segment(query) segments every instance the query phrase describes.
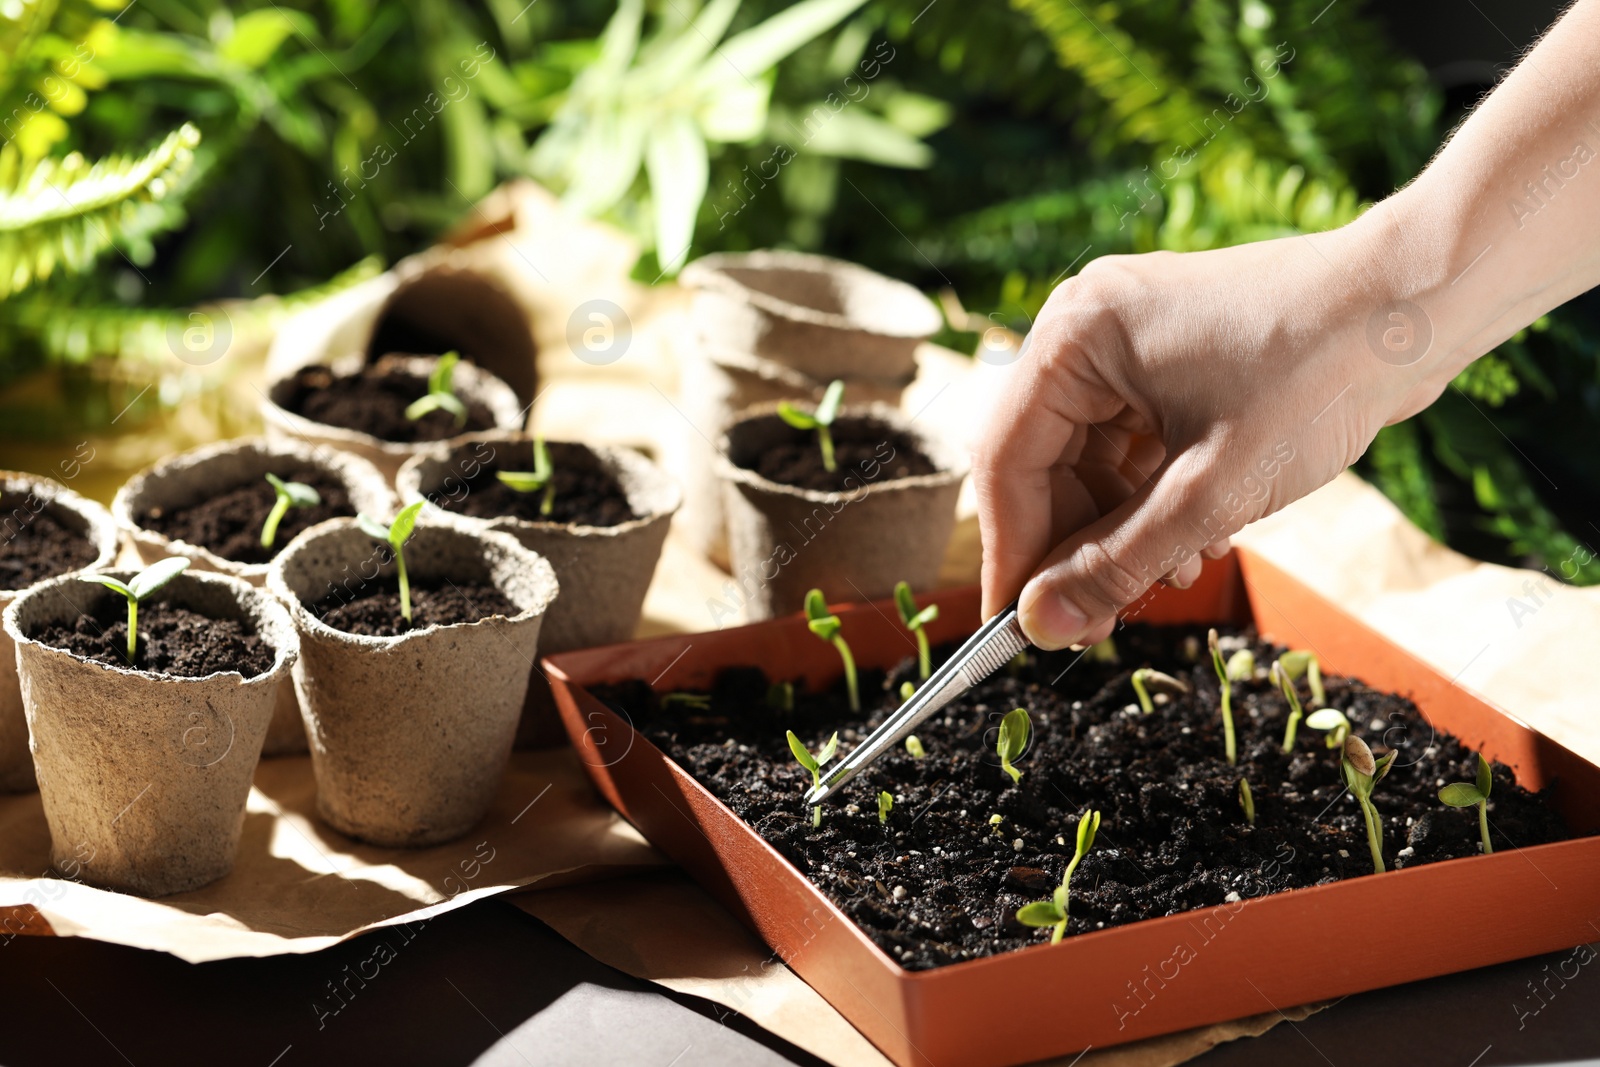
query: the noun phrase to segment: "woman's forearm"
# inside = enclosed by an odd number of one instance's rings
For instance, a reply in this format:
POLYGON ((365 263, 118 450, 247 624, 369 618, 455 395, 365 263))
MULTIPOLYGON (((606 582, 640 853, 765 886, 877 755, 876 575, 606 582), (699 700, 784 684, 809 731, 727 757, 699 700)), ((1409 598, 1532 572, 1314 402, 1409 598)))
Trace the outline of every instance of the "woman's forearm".
POLYGON ((1600 283, 1600 0, 1580 0, 1476 111, 1417 180, 1352 226, 1373 244, 1373 255, 1389 260, 1390 300, 1409 302, 1424 313, 1433 341, 1415 371, 1439 388, 1465 366, 1544 313, 1600 283))

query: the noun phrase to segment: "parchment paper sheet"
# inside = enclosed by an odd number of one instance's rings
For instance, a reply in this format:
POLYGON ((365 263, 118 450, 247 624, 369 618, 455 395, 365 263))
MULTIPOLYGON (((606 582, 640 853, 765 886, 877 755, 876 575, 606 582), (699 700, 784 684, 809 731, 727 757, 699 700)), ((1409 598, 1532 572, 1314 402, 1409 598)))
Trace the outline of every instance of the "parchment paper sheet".
POLYGON ((311 952, 377 927, 426 919, 486 896, 545 879, 576 879, 658 865, 665 860, 593 793, 572 751, 563 749, 516 753, 487 819, 461 840, 420 850, 384 849, 361 844, 327 827, 315 814, 315 787, 308 756, 263 761, 249 798, 243 838, 233 873, 208 887, 153 900, 100 889, 50 873, 49 836, 37 793, 0 799, 0 942, 23 932, 38 933, 40 919, 57 933, 164 951, 193 962, 239 957, 311 952))

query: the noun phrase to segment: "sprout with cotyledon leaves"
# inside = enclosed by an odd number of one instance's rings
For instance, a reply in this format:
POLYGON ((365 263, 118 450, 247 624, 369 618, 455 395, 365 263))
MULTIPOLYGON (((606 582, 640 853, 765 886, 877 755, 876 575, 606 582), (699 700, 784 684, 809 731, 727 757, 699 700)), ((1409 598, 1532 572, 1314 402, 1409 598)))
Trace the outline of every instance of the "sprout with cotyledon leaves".
MULTIPOLYGON (((786 731, 789 746, 796 760, 812 774, 813 787, 821 787, 821 767, 830 760, 837 750, 839 739, 837 730, 826 744, 813 756, 793 731, 786 731)), ((822 816, 822 806, 814 806, 813 811, 813 827, 820 827, 822 816)))
POLYGON ((1371 799, 1374 784, 1387 774, 1396 756, 1392 751, 1376 759, 1367 744, 1359 737, 1352 734, 1346 738, 1341 766, 1346 784, 1355 796, 1362 811, 1375 873, 1382 873, 1385 869, 1382 851, 1382 821, 1371 799))
POLYGON ((915 635, 918 651, 919 679, 926 680, 931 672, 931 648, 924 626, 940 617, 938 604, 918 610, 909 582, 899 581, 894 588, 895 603, 903 625, 915 635))
POLYGON ((136 658, 138 606, 141 602, 166 585, 189 567, 191 561, 184 557, 172 557, 157 562, 136 575, 126 583, 108 575, 100 574, 81 575, 80 580, 100 584, 122 595, 127 603, 127 658, 131 665, 136 658))
POLYGON ((386 525, 363 513, 357 515, 358 527, 370 537, 389 546, 395 556, 402 617, 409 623, 412 619, 410 585, 402 547, 413 533, 419 513, 424 505, 422 500, 405 507, 390 524, 386 525))
POLYGON ((1150 714, 1155 707, 1154 695, 1164 698, 1189 693, 1189 687, 1186 682, 1148 667, 1135 670, 1131 675, 1130 682, 1135 692, 1140 708, 1144 714, 1150 714))
POLYGON ((539 509, 540 516, 549 516, 552 512, 555 494, 553 479, 553 466, 548 449, 542 438, 535 438, 533 444, 534 467, 532 471, 496 471, 496 479, 515 491, 525 493, 543 490, 543 495, 539 509))
POLYGON ((843 664, 851 711, 860 712, 860 704, 855 663, 849 647, 841 635, 842 625, 837 616, 830 613, 821 589, 811 589, 805 597, 805 611, 808 621, 808 627, 819 639, 830 642, 838 652, 843 664))
POLYGON ((1460 782, 1447 784, 1439 790, 1439 799, 1445 804, 1452 807, 1463 808, 1476 805, 1478 812, 1482 852, 1487 855, 1493 852, 1489 831, 1486 808, 1493 782, 1490 765, 1480 753, 1476 758, 1477 766, 1474 782, 1460 782))
POLYGON ((440 356, 428 378, 428 391, 405 409, 405 418, 415 422, 435 410, 445 410, 452 415, 458 428, 465 425, 468 415, 467 407, 453 392, 453 372, 460 358, 457 352, 451 351, 440 356))
POLYGON ((265 549, 273 546, 280 523, 292 507, 314 507, 321 503, 320 495, 315 488, 303 483, 283 480, 269 472, 264 475, 275 492, 275 502, 264 523, 260 537, 260 545, 265 549))
POLYGON ((777 406, 777 414, 787 424, 801 430, 813 430, 817 432, 824 468, 829 473, 837 470, 831 428, 838 414, 845 386, 843 380, 833 380, 827 388, 821 400, 811 412, 806 412, 787 401, 780 401, 777 406))
POLYGON ((1091 809, 1079 820, 1074 857, 1067 864, 1061 884, 1055 891, 1051 900, 1034 902, 1024 905, 1016 914, 1017 920, 1027 926, 1052 929, 1051 944, 1059 942, 1064 935, 1068 922, 1069 889, 1072 876, 1077 867, 1092 846, 1101 821, 1100 811, 1091 809))
POLYGON ((1002 770, 1012 778, 1013 783, 1020 781, 1023 772, 1015 767, 1014 763, 1026 749, 1031 731, 1031 719, 1026 709, 1016 708, 1003 718, 999 728, 996 747, 1002 770))

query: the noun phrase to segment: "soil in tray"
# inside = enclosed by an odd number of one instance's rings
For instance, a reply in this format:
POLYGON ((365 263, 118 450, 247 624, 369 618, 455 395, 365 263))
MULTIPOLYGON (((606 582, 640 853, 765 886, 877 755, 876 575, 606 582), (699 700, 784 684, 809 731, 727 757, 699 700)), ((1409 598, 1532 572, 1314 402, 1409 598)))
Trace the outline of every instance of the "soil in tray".
POLYGON ((31 635, 36 641, 101 663, 179 677, 199 677, 233 670, 248 678, 270 671, 275 654, 246 621, 213 619, 190 610, 158 601, 140 604, 137 620, 138 638, 135 660, 130 664, 127 657, 127 610, 124 598, 104 598, 92 613, 79 614, 72 622, 52 624, 31 635))
POLYGON ((495 425, 492 413, 482 402, 461 397, 467 408, 467 423, 458 426, 454 415, 437 409, 416 420, 407 419, 404 409, 428 392, 427 379, 375 363, 364 367, 358 375, 338 376, 324 366, 307 366, 298 371, 291 380, 282 407, 315 422, 361 432, 394 443, 417 443, 445 440, 462 434, 492 429, 495 425))
MULTIPOLYGON (((1104 813, 1099 836, 1071 880, 1069 935, 1374 873, 1360 812, 1321 733, 1302 725, 1292 754, 1280 752, 1288 710, 1265 676, 1235 684, 1233 704, 1240 762, 1225 763, 1216 678, 1205 650, 1204 628, 1132 625, 1114 635, 1120 661, 1106 664, 1069 652, 1027 654, 919 728, 925 759, 894 749, 825 806, 820 830, 800 799, 811 778, 788 751, 784 730, 792 728, 814 752, 838 729, 844 754, 898 705, 899 682, 915 678, 913 659, 892 672, 862 671, 864 716, 850 714, 841 686, 821 694, 796 694, 793 712, 777 711, 766 702, 768 679, 758 668, 729 669, 718 678, 708 709, 660 701, 642 681, 606 688, 599 693, 794 864, 905 968, 924 969, 1046 942, 1050 933, 1019 925, 1014 914, 1026 902, 1049 899, 1073 853, 1077 820, 1090 807, 1104 813), (1000 768, 994 747, 1000 717, 1018 706, 1029 708, 1035 730, 1016 785, 1000 768), (1152 666, 1189 682, 1192 690, 1145 715, 1139 711, 1128 677, 1139 666, 1152 666), (1257 817, 1248 825, 1237 797, 1240 777, 1250 780, 1257 817), (895 798, 887 825, 879 825, 876 798, 883 789, 895 798)), ((1327 703, 1344 711, 1375 751, 1397 750, 1394 767, 1372 794, 1384 827, 1384 856, 1390 869, 1479 854, 1477 810, 1446 808, 1436 797, 1441 785, 1474 778, 1474 752, 1429 726, 1410 702, 1348 678, 1326 679, 1327 703)), ((1496 765, 1489 812, 1495 849, 1531 846, 1571 836, 1545 800, 1516 786, 1507 767, 1496 765)), ((1280 651, 1242 633, 1264 668, 1280 651)))
POLYGON ((499 481, 496 470, 529 470, 532 466, 482 467, 471 479, 451 478, 447 491, 434 494, 434 502, 447 510, 483 519, 512 517, 529 521, 601 527, 616 526, 637 518, 621 485, 611 473, 599 467, 586 467, 565 463, 555 467, 552 476, 555 491, 550 515, 540 514, 544 491, 521 492, 499 481))
POLYGON ((876 419, 864 417, 844 417, 837 420, 831 430, 834 442, 836 470, 826 471, 816 433, 807 430, 804 435, 769 448, 748 468, 770 481, 818 492, 847 492, 869 482, 875 484, 892 480, 936 473, 938 468, 917 446, 911 436, 876 419))
POLYGON ((493 585, 469 582, 454 583, 412 579, 410 585, 412 620, 408 623, 402 615, 398 584, 391 578, 381 582, 368 582, 351 594, 334 593, 306 607, 328 626, 353 634, 384 637, 398 636, 423 627, 475 622, 496 615, 512 617, 522 612, 493 585))
POLYGON ((271 549, 260 545, 261 530, 277 499, 273 487, 263 478, 220 491, 186 507, 170 509, 150 508, 136 519, 142 528, 204 548, 225 559, 247 564, 266 564, 301 531, 325 519, 356 515, 343 482, 316 468, 286 468, 272 472, 283 480, 307 484, 318 492, 321 503, 306 507, 291 507, 281 520, 271 549))
POLYGON ((87 537, 64 524, 50 506, 29 493, 0 492, 0 589, 20 590, 47 578, 88 566, 97 558, 97 551, 87 537))

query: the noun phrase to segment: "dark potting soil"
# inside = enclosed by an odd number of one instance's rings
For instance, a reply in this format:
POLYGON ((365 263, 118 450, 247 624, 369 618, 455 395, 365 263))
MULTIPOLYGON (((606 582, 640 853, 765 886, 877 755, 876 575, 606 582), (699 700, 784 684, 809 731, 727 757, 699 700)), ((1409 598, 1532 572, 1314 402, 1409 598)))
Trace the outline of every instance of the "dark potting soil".
POLYGON ((31 636, 39 642, 102 663, 179 677, 199 677, 232 670, 248 678, 270 671, 275 653, 246 621, 210 618, 191 610, 158 601, 140 604, 137 617, 138 639, 135 660, 130 664, 127 657, 127 602, 120 597, 102 597, 94 611, 78 615, 70 624, 50 624, 31 636))
POLYGON ((805 431, 803 437, 781 443, 763 452, 750 469, 770 481, 818 492, 848 492, 862 485, 936 473, 937 467, 918 447, 911 436, 875 419, 860 417, 839 418, 832 428, 836 470, 829 472, 825 467, 815 431, 805 431))
POLYGON ((217 492, 188 507, 166 510, 152 507, 136 518, 141 527, 209 550, 222 558, 245 564, 267 563, 301 531, 319 522, 336 517, 356 515, 343 482, 320 469, 294 467, 272 472, 283 480, 307 484, 318 492, 321 503, 307 507, 291 507, 281 520, 271 549, 260 545, 261 530, 277 499, 273 487, 263 478, 217 492))
POLYGON ((552 476, 555 492, 549 516, 539 513, 545 491, 520 492, 500 481, 495 471, 528 468, 484 466, 472 479, 458 479, 450 482, 450 491, 434 494, 434 502, 447 510, 474 517, 492 519, 507 516, 535 522, 547 522, 602 527, 616 526, 637 518, 620 483, 610 472, 597 468, 584 468, 566 464, 555 467, 552 476))
MULTIPOLYGON (((1281 753, 1287 705, 1264 675, 1233 686, 1239 763, 1225 763, 1216 678, 1205 650, 1204 628, 1132 625, 1116 633, 1117 664, 1033 650, 917 730, 927 755, 917 760, 898 747, 824 805, 820 830, 800 799, 811 778, 788 751, 784 730, 791 729, 815 752, 838 729, 841 757, 899 705, 898 686, 915 675, 914 659, 890 673, 862 671, 863 716, 849 713, 842 685, 820 694, 795 694, 793 712, 775 711, 766 701, 768 678, 759 668, 728 669, 719 677, 707 708, 661 703, 642 681, 611 687, 600 694, 795 865, 905 968, 924 969, 1046 942, 1050 933, 1017 923, 1018 907, 1050 896, 1074 852, 1077 821, 1090 807, 1104 813, 1098 839, 1071 879, 1069 935, 1374 873, 1362 817, 1320 732, 1301 725, 1292 754, 1281 753), (1034 732, 1016 784, 1000 769, 994 746, 1001 716, 1018 706, 1030 709, 1034 732), (1133 668, 1150 665, 1189 682, 1192 691, 1141 715, 1128 680, 1133 668), (1239 802, 1238 779, 1251 783, 1257 822, 1248 825, 1239 802), (878 791, 895 797, 886 826, 878 823, 878 791)), ((1327 705, 1341 709, 1375 751, 1397 750, 1394 768, 1374 788, 1389 869, 1479 854, 1476 809, 1447 809, 1436 797, 1444 783, 1473 780, 1475 756, 1462 742, 1429 726, 1410 701, 1341 676, 1325 679, 1327 705)), ((1495 849, 1526 847, 1571 836, 1545 800, 1517 786, 1508 768, 1496 764, 1488 815, 1495 849)), ((1243 634, 1264 668, 1281 650, 1243 634)), ((1233 913, 1228 910, 1206 916, 1205 939, 1233 913)))
POLYGON ((414 421, 407 418, 404 409, 428 392, 427 379, 379 364, 367 364, 358 375, 341 376, 322 366, 305 366, 294 375, 282 407, 313 421, 362 432, 383 440, 401 443, 430 442, 494 428, 494 416, 484 403, 464 400, 468 411, 466 423, 458 426, 454 415, 437 409, 414 421))
POLYGON ((66 526, 48 504, 29 493, 0 492, 0 589, 15 590, 22 589, 45 579, 90 565, 97 557, 95 546, 85 535, 66 526))
POLYGON ((308 610, 327 625, 352 634, 386 637, 399 635, 428 626, 475 622, 494 615, 515 616, 521 611, 493 585, 467 582, 457 583, 412 580, 410 584, 412 619, 409 623, 402 616, 398 584, 392 577, 384 580, 366 583, 351 596, 334 593, 306 606, 308 610))

